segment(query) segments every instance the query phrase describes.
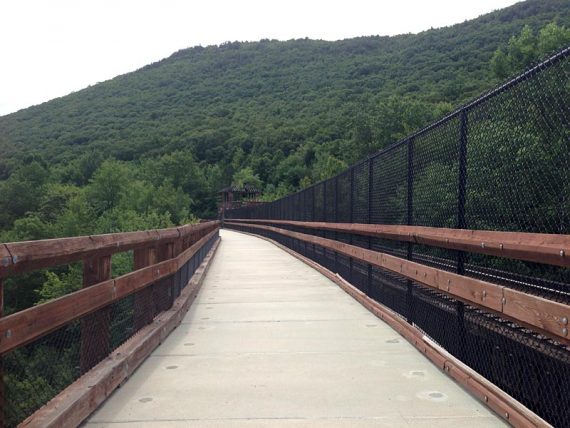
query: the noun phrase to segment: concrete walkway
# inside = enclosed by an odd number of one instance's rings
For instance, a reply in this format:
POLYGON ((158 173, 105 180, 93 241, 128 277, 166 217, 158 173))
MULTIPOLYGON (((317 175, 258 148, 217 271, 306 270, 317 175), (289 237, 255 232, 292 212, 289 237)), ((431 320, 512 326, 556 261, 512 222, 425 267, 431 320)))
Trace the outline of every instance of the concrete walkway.
POLYGON ((90 428, 101 427, 303 427, 480 427, 503 426, 503 422, 439 370, 389 327, 367 311, 333 283, 305 264, 264 240, 224 230, 221 244, 198 297, 182 323, 119 390, 113 394, 85 425, 90 428))

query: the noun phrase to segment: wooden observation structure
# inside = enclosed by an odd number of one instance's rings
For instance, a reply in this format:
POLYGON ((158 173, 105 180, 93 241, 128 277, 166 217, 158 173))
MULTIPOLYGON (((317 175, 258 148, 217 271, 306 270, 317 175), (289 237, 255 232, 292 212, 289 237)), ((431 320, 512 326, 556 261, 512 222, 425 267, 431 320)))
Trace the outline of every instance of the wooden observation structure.
POLYGON ((220 218, 223 218, 225 210, 239 208, 248 205, 255 205, 263 203, 260 201, 261 191, 255 187, 250 185, 244 185, 243 187, 237 186, 229 186, 223 189, 218 192, 218 213, 220 218))

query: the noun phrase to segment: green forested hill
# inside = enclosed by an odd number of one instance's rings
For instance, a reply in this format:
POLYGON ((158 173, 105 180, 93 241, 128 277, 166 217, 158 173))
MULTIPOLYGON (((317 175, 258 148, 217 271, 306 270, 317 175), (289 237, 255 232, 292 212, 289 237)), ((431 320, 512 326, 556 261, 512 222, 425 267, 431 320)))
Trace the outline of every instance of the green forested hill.
MULTIPOLYGON (((422 127, 557 48, 570 45, 570 0, 530 0, 455 26, 395 37, 364 37, 334 42, 312 40, 264 41, 185 49, 139 70, 43 104, 0 118, 0 242, 38 239, 165 227, 216 215, 216 190, 231 183, 261 186, 269 200, 337 173, 348 165, 422 127)), ((547 171, 565 171, 568 160, 567 142, 561 134, 547 140, 532 126, 514 126, 489 114, 489 122, 478 128, 467 171, 472 196, 466 206, 501 214, 501 226, 513 220, 510 194, 520 197, 530 224, 541 218, 556 226, 551 232, 567 229, 567 181, 547 171), (497 128, 516 130, 518 145, 513 161, 504 154, 496 157, 495 145, 510 143, 503 132, 497 135, 497 128), (527 186, 525 178, 512 183, 510 177, 526 175, 548 182, 549 193, 540 186, 527 186), (468 168, 486 163, 488 170, 473 176, 468 168), (554 142, 548 151, 538 149, 544 141, 554 142), (501 177, 501 187, 493 186, 493 177, 501 177)), ((7 416, 6 426, 15 426, 78 376, 79 346, 65 347, 58 339, 41 341, 3 356, 6 395, 17 411, 7 416)), ((83 269, 81 262, 6 278, 4 284, 4 316, 81 288, 83 269)), ((427 161, 414 172, 414 205, 441 195, 419 216, 457 220, 449 195, 456 195, 455 166, 427 161)), ((115 278, 132 270, 133 254, 121 253, 112 257, 112 273, 115 278)), ((394 187, 389 206, 404 205, 405 187, 394 187)), ((79 337, 79 321, 57 331, 68 337, 79 337)), ((496 215, 469 226, 492 230, 496 215)), ((553 103, 563 109, 567 87, 563 87, 553 103)), ((124 329, 123 315, 112 320, 112 329, 124 329)), ((517 272, 525 274, 527 267, 517 264, 517 272)), ((489 268, 504 268, 489 259, 489 268)), ((559 83, 552 77, 550 89, 559 83)))
MULTIPOLYGON (((287 41, 238 42, 182 50, 161 61, 75 93, 0 118, 0 229, 11 229, 17 219, 27 216, 43 225, 56 224, 74 202, 98 218, 116 208, 113 218, 97 229, 103 231, 146 225, 143 221, 126 227, 117 217, 130 210, 135 215, 164 215, 174 222, 191 215, 206 216, 214 214, 213 191, 233 180, 248 179, 259 180, 269 196, 282 194, 328 176, 370 152, 379 149, 437 118, 461 103, 498 83, 489 68, 493 53, 526 25, 537 31, 551 21, 570 27, 570 2, 563 0, 530 0, 451 27, 392 37, 364 37, 333 42, 304 39, 287 41), (151 194, 158 189, 187 205, 172 207, 166 212, 148 197, 143 201, 134 198, 144 192, 131 190, 133 182, 151 194), (110 194, 92 189, 99 181, 124 183, 110 194)), ((86 231, 59 225, 47 235, 78 233, 86 231)), ((178 204, 171 200, 163 203, 168 207, 178 204)), ((24 237, 37 237, 33 232, 24 237)))

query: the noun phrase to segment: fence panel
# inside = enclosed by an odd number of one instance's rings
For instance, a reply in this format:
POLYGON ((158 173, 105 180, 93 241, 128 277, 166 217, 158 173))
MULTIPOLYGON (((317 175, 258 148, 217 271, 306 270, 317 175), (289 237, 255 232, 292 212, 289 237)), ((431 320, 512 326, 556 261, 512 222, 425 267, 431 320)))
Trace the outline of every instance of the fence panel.
MULTIPOLYGON (((303 191, 305 204, 313 213, 302 218, 317 222, 364 223, 548 234, 569 234, 570 220, 570 48, 566 48, 527 72, 467 104, 443 119, 391 146, 333 178, 316 184, 303 191)), ((329 249, 304 242, 305 255, 345 278, 355 286, 417 327, 452 354, 555 426, 570 426, 570 410, 565 399, 570 395, 570 352, 566 346, 527 327, 428 287, 406 276, 362 262, 329 249)), ((557 265, 493 256, 474 251, 468 253, 436 246, 341 231, 320 230, 318 226, 275 224, 279 228, 319 236, 373 250, 467 277, 472 277, 553 301, 570 304, 570 269, 557 265)), ((257 229, 252 225, 234 223, 233 228, 263 234, 289 246, 296 239, 257 229)), ((242 210, 227 213, 230 219, 250 218, 242 210)), ((260 207, 248 207, 247 212, 256 212, 260 207)), ((283 217, 271 216, 265 221, 278 220, 283 217)), ((286 197, 276 203, 290 204, 286 197)), ((560 257, 568 257, 561 249, 560 257)), ((567 326, 561 332, 568 335, 567 326)))

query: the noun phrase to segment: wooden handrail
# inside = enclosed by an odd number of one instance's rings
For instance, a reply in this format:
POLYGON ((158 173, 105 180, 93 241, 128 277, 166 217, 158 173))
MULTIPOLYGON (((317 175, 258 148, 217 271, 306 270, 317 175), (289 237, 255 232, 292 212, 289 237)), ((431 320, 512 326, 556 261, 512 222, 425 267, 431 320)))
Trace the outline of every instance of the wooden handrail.
MULTIPOLYGON (((217 233, 217 227, 176 257, 132 272, 117 278, 99 283, 34 307, 13 314, 0 319, 0 355, 33 341, 85 315, 107 306, 125 297, 154 283, 160 279, 173 275, 217 233)), ((204 223, 211 227, 213 223, 204 223)))
POLYGON ((570 235, 494 231, 441 228, 418 226, 367 224, 362 224, 273 220, 227 219, 226 222, 252 223, 282 225, 354 234, 434 246, 451 249, 515 259, 566 267, 570 267, 570 235))
POLYGON ((113 254, 147 246, 150 244, 157 245, 176 241, 207 229, 218 221, 183 226, 174 228, 87 236, 9 243, 0 244, 0 277, 5 277, 11 275, 48 267, 52 267, 70 263, 90 257, 113 254))
POLYGON ((398 274, 451 297, 500 315, 548 336, 568 345, 570 341, 568 334, 568 320, 570 320, 570 306, 499 285, 435 268, 394 256, 333 240, 270 226, 259 225, 248 222, 244 223, 229 220, 226 224, 270 231, 286 236, 323 247, 375 266, 398 274))

